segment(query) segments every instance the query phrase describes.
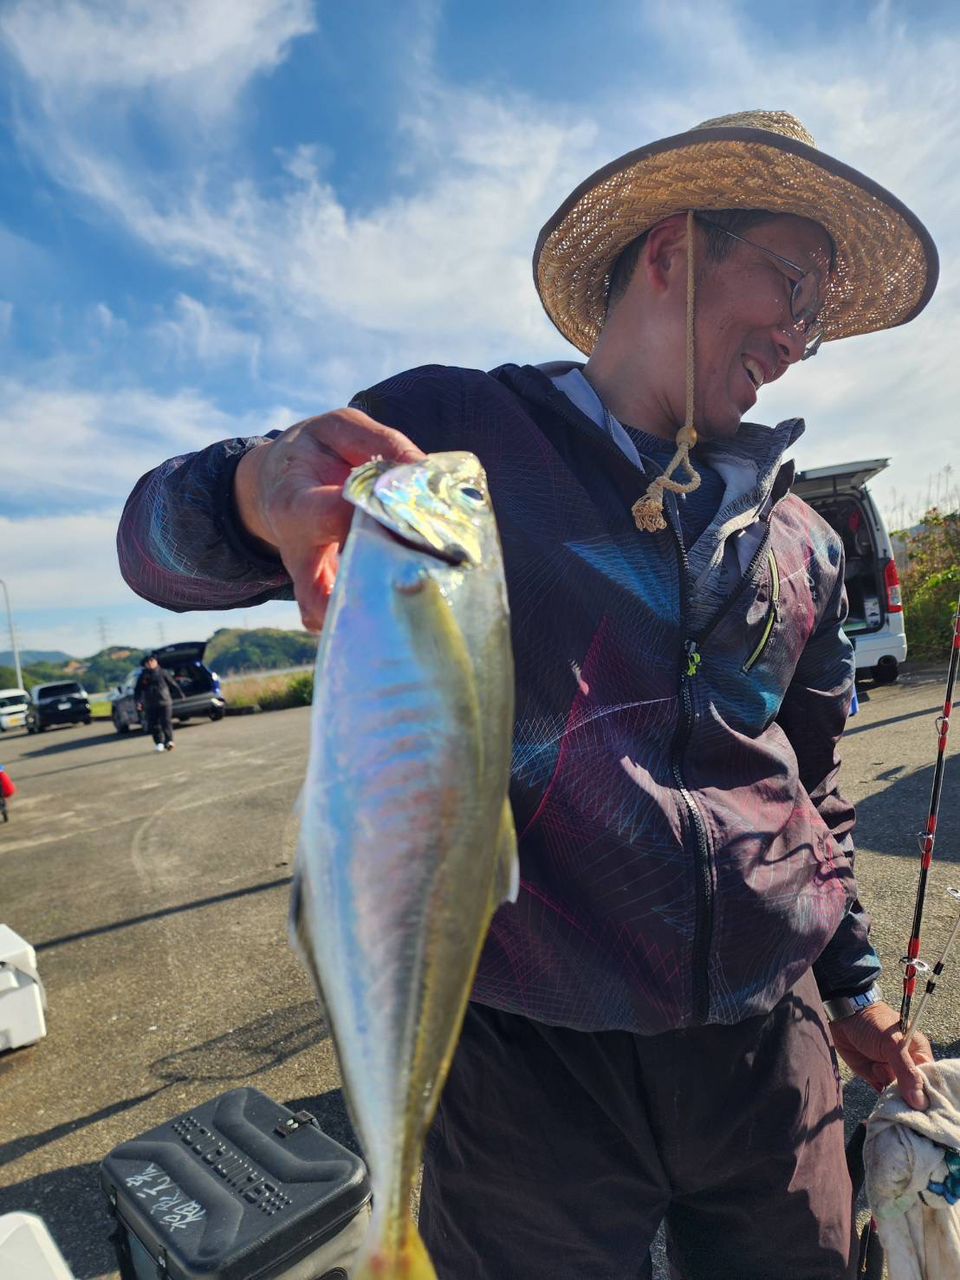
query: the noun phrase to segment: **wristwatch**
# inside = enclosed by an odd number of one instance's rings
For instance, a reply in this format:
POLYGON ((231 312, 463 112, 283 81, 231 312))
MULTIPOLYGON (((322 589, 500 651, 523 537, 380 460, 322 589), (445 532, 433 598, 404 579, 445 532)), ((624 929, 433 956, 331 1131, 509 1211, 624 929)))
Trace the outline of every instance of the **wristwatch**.
POLYGON ((865 991, 853 996, 840 996, 824 1001, 823 1005, 829 1022, 838 1021, 858 1013, 883 1000, 882 991, 878 983, 874 983, 865 991))

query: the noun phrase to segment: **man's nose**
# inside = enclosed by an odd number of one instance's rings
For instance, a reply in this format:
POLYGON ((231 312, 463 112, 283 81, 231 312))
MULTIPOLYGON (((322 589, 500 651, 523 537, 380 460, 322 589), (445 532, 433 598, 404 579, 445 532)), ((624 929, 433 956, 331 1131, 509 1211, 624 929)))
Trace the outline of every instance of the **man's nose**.
POLYGON ((806 338, 792 322, 788 322, 787 324, 776 328, 774 332, 774 340, 778 353, 783 361, 788 365, 801 361, 806 347, 806 338))

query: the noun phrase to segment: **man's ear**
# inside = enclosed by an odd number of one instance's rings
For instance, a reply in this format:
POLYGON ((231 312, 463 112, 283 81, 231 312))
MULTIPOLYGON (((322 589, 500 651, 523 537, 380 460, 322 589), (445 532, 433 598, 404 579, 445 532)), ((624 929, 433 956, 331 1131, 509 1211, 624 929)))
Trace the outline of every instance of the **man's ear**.
POLYGON ((685 213, 678 213, 658 223, 648 232, 639 267, 644 270, 651 286, 658 293, 664 293, 679 280, 685 291, 686 285, 687 220, 685 213))

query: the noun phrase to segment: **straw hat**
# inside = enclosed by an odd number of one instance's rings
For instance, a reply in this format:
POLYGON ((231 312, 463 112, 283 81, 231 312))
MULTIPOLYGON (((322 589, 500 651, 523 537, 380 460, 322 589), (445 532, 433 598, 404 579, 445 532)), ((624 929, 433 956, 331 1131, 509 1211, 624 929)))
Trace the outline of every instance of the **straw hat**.
POLYGON ((801 122, 786 112, 745 111, 709 120, 684 133, 649 144, 612 161, 579 185, 542 229, 533 255, 534 280, 547 314, 565 337, 587 355, 592 350, 603 322, 610 271, 625 245, 667 216, 690 209, 761 208, 810 218, 824 226, 834 240, 836 256, 826 295, 823 316, 825 341, 903 324, 917 315, 931 298, 938 276, 938 253, 926 228, 896 197, 859 172, 819 151, 801 122))

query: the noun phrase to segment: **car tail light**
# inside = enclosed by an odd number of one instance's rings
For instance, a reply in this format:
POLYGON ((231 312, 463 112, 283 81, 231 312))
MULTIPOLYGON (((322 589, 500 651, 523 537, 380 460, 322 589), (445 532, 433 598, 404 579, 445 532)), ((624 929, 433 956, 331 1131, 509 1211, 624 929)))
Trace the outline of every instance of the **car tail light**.
POLYGON ((887 596, 887 611, 891 613, 902 612, 902 600, 899 576, 895 560, 891 559, 887 561, 885 569, 885 581, 887 596))

